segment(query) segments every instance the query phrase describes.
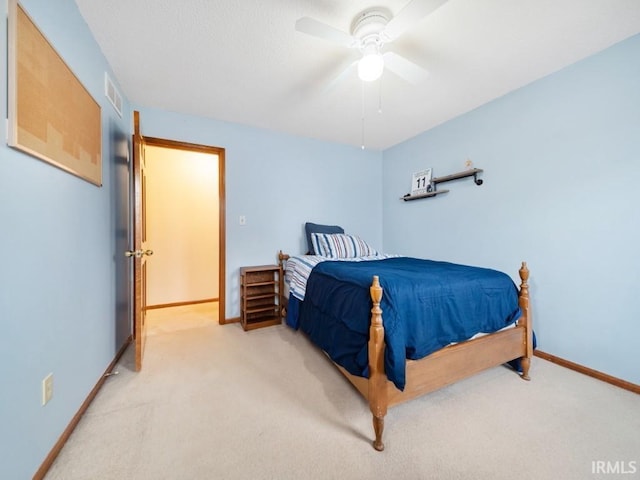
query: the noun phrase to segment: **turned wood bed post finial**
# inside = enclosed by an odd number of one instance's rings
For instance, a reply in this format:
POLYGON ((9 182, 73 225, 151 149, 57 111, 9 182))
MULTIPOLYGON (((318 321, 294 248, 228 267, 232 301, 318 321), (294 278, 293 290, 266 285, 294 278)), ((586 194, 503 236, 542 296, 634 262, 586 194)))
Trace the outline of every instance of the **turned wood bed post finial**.
POLYGON ((370 294, 372 301, 370 335, 368 348, 369 356, 369 375, 368 390, 369 404, 373 417, 373 423, 375 435, 375 439, 373 443, 374 448, 379 451, 384 450, 384 444, 382 441, 382 435, 384 427, 384 418, 387 412, 387 381, 384 366, 384 330, 382 318, 382 311, 380 307, 383 291, 378 276, 374 276, 372 284, 370 288, 370 294))
POLYGON ((370 288, 370 293, 372 300, 373 304, 372 313, 372 320, 376 321, 382 326, 382 316, 381 318, 382 311, 380 307, 380 303, 382 298, 382 288, 379 281, 379 277, 376 275, 373 276, 373 280, 372 284, 370 288))
POLYGON ((291 257, 287 254, 283 253, 283 251, 281 250, 279 250, 278 257, 278 263, 281 267, 285 268, 284 267, 285 262, 291 257))
POLYGON ((525 339, 526 343, 526 354, 521 359, 521 363, 522 373, 521 377, 525 380, 530 380, 529 371, 531 362, 531 358, 533 354, 533 345, 532 334, 533 330, 532 315, 530 306, 530 302, 528 281, 530 273, 526 262, 523 261, 519 273, 521 280, 519 299, 519 305, 522 312, 523 323, 526 329, 526 335, 525 339))
POLYGON ((527 280, 528 282, 530 272, 529 271, 527 265, 527 263, 523 261, 522 264, 521 268, 519 270, 519 274, 522 282, 521 285, 521 292, 523 289, 526 291, 526 295, 528 298, 528 285, 527 280))

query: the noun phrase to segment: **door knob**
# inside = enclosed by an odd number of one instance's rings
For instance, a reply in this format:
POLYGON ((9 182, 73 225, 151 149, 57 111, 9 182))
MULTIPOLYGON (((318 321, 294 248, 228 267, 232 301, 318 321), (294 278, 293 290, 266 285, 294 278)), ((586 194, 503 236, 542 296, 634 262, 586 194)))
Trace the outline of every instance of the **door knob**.
POLYGON ((136 251, 131 250, 125 251, 125 256, 127 257, 131 257, 140 258, 145 255, 149 256, 153 255, 154 252, 152 250, 148 249, 149 250, 134 250, 136 251))

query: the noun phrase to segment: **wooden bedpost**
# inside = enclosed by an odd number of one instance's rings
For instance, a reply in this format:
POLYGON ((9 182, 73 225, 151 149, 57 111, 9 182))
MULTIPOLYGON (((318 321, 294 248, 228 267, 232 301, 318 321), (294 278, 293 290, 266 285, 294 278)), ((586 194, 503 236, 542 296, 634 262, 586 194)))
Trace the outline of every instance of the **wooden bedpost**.
POLYGON ((289 255, 282 252, 282 250, 280 250, 278 254, 278 263, 280 267, 284 269, 284 267, 286 260, 287 260, 291 257, 289 255))
POLYGON ((525 380, 530 380, 529 374, 529 370, 533 353, 533 346, 532 337, 533 327, 528 284, 529 272, 526 262, 522 262, 522 266, 519 270, 519 275, 521 279, 519 298, 519 305, 522 312, 521 320, 519 320, 519 324, 525 326, 525 340, 526 344, 525 349, 525 354, 521 359, 521 363, 522 373, 521 377, 525 380))
POLYGON ((373 303, 370 330, 370 335, 368 347, 369 365, 368 397, 370 407, 373 417, 373 423, 375 435, 373 446, 376 450, 380 451, 384 450, 384 444, 382 441, 382 435, 384 427, 384 418, 387 412, 387 380, 384 365, 384 352, 385 348, 384 339, 384 329, 382 321, 382 311, 380 307, 383 292, 379 282, 379 276, 374 276, 370 291, 371 298, 373 303))

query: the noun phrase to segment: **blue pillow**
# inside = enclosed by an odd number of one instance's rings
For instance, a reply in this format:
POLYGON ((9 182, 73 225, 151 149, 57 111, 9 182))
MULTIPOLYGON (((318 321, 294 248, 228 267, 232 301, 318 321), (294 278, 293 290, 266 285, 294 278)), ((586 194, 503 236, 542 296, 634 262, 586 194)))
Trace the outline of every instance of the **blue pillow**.
POLYGON ((334 225, 329 225, 315 224, 308 221, 305 225, 305 229, 309 255, 318 255, 314 250, 311 237, 311 233, 340 234, 344 234, 344 230, 342 227, 334 225))

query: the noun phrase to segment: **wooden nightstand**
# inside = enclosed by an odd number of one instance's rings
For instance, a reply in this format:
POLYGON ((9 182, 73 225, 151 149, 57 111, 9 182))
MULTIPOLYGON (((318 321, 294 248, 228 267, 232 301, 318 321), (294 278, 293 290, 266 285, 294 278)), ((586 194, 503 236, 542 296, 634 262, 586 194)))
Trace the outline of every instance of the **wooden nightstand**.
POLYGON ((282 318, 283 277, 281 268, 277 265, 261 265, 263 266, 241 267, 240 272, 240 313, 242 326, 245 331, 268 326, 281 324, 282 318))

